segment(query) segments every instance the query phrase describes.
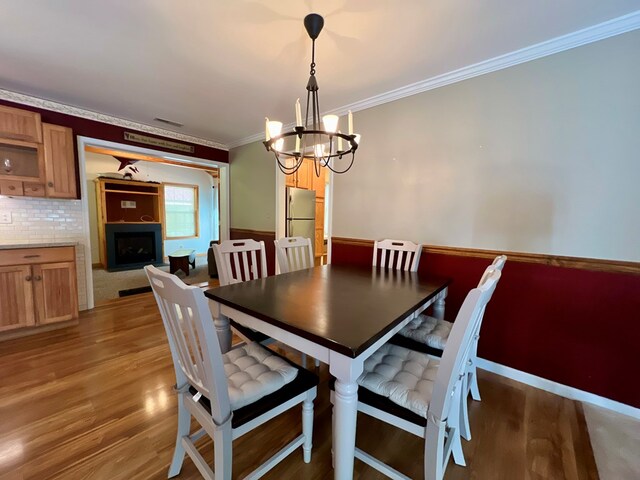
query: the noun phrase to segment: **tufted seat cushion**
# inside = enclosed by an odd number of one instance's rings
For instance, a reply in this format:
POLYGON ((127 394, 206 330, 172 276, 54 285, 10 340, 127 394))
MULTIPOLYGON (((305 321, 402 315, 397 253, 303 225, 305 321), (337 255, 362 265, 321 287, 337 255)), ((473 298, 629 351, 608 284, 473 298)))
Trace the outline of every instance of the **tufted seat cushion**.
POLYGON ((444 350, 453 325, 453 323, 435 318, 424 314, 422 314, 410 321, 398 334, 402 336, 416 341, 438 350, 444 350))
POLYGON ((249 343, 233 349, 223 355, 224 367, 228 382, 228 391, 232 410, 238 409, 276 391, 296 378, 298 370, 288 362, 256 343, 249 343))
POLYGON ((396 404, 408 409, 421 417, 426 418, 427 413, 433 390, 439 364, 439 360, 432 359, 424 353, 418 352, 393 344, 385 344, 365 361, 363 374, 358 378, 358 384, 374 393, 387 398, 396 404))

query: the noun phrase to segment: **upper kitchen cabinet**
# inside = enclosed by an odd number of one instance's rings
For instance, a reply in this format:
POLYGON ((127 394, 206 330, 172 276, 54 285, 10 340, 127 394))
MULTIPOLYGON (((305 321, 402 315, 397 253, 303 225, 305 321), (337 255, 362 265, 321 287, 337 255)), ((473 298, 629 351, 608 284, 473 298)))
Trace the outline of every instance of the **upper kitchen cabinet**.
POLYGON ((39 113, 4 106, 0 106, 0 138, 7 139, 11 139, 37 143, 42 143, 42 132, 41 117, 39 113))
POLYGON ((72 129, 61 126, 42 123, 39 114, 18 109, 0 106, 0 195, 58 198, 77 198, 76 164, 72 129))
POLYGON ((5 139, 0 139, 0 180, 10 181, 14 182, 18 181, 38 183, 43 183, 45 177, 43 145, 39 143, 29 142, 19 140, 5 139))
POLYGON ((77 198, 76 175, 75 160, 72 129, 45 123, 43 126, 44 148, 46 181, 46 196, 52 198, 77 198))
MULTIPOLYGON (((313 178, 315 175, 315 169, 313 160, 305 159, 300 166, 297 171, 292 174, 285 175, 285 185, 309 190, 313 189, 313 178)), ((293 160, 289 163, 293 166, 295 165, 293 160)))

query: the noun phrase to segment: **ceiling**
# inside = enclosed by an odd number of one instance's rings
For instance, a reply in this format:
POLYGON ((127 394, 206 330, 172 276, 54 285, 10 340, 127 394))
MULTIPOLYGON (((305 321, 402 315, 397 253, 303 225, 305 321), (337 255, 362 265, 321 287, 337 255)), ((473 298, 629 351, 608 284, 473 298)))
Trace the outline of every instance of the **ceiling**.
POLYGON ((296 97, 306 98, 305 87, 309 72, 310 44, 301 19, 313 11, 325 16, 325 28, 318 39, 316 58, 322 112, 334 109, 633 12, 640 7, 639 0, 430 0, 277 0, 109 0, 4 0, 0 5, 0 88, 35 96, 231 145, 263 129, 265 115, 287 123, 294 120, 294 104, 296 97), (158 117, 185 124, 182 128, 168 127, 153 120, 158 117))

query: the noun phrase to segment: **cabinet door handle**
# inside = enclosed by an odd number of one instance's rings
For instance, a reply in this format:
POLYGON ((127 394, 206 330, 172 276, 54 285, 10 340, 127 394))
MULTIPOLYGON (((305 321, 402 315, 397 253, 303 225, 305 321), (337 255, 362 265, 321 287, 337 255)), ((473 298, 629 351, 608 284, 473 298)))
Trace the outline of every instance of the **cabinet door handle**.
POLYGON ((42 279, 43 278, 39 275, 36 275, 34 278, 35 281, 41 281, 42 279))
POLYGON ((10 189, 8 190, 15 190, 16 187, 12 185, 11 184, 8 188, 10 189))
POLYGON ((48 182, 48 187, 52 187, 54 186, 53 182, 48 182))
POLYGON ((26 281, 28 282, 32 280, 32 277, 29 275, 28 274, 25 278, 25 282, 26 281))
POLYGON ((29 255, 25 255, 24 257, 25 259, 30 258, 38 258, 41 256, 38 254, 33 254, 29 255))

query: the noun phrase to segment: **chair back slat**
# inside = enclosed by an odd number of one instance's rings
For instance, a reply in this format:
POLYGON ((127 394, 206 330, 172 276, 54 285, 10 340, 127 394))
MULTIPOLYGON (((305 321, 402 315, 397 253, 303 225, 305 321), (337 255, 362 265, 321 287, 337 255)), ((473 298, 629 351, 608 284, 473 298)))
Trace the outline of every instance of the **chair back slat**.
POLYGON ((385 239, 374 243, 374 249, 372 265, 390 269, 409 271, 415 272, 418 268, 423 246, 410 241, 385 239))
POLYGON ((212 246, 217 267, 221 286, 267 277, 267 271, 265 247, 263 240, 259 242, 251 239, 244 239, 240 240, 226 240, 212 246))
POLYGON ((472 345, 473 335, 479 322, 501 276, 501 272, 496 267, 490 266, 482 284, 469 292, 462 305, 454 322, 439 366, 429 411, 440 420, 445 420, 448 416, 455 388, 461 388, 460 382, 465 371, 472 345))
POLYGON ((231 410, 222 355, 218 339, 208 306, 208 302, 200 288, 188 286, 175 276, 162 271, 152 266, 146 266, 145 270, 154 294, 166 332, 176 373, 177 387, 184 388, 188 383, 211 400, 212 418, 219 423, 229 416, 231 410))
POLYGON ((286 273, 294 271, 314 267, 312 244, 310 238, 298 237, 285 237, 275 241, 277 259, 280 273, 286 273))

